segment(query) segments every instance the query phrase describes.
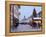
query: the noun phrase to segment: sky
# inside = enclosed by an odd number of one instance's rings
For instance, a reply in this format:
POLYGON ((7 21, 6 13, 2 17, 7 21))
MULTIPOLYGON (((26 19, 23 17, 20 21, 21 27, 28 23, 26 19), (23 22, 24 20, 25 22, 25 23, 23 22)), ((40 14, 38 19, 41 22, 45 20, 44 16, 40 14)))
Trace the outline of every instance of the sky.
POLYGON ((20 13, 19 20, 21 20, 25 17, 24 16, 27 18, 32 15, 34 7, 37 13, 40 12, 42 7, 40 6, 20 6, 20 10, 19 8, 20 13))

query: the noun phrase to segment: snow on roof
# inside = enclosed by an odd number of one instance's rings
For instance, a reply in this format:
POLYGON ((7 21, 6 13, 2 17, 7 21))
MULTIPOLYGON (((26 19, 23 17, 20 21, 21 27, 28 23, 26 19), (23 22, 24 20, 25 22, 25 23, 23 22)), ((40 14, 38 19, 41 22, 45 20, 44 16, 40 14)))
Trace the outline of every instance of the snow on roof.
POLYGON ((41 17, 35 17, 32 19, 41 19, 41 17))

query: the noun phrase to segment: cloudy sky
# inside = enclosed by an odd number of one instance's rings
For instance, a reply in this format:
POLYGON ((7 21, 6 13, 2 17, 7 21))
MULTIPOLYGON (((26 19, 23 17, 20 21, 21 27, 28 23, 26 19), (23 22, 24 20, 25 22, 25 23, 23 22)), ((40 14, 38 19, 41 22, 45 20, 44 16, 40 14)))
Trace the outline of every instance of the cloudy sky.
POLYGON ((24 16, 27 18, 32 15, 34 7, 36 9, 37 13, 41 11, 41 7, 39 6, 20 6, 20 10, 19 8, 20 14, 19 18, 20 20, 24 18, 24 16))

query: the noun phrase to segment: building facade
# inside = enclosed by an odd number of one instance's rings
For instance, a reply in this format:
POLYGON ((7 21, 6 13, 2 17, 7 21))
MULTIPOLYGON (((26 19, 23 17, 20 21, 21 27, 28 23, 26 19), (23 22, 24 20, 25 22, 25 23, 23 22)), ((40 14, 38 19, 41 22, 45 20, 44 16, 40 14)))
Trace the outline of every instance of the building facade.
POLYGON ((15 23, 19 23, 19 14, 20 16, 19 10, 19 6, 17 5, 11 5, 11 25, 18 25, 15 23))

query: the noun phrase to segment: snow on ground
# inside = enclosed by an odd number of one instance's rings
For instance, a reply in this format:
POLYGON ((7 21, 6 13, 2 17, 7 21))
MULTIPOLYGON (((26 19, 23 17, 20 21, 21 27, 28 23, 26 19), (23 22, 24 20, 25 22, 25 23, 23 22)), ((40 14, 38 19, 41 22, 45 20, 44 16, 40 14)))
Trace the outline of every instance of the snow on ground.
POLYGON ((42 29, 36 28, 31 28, 33 27, 27 24, 25 25, 18 24, 20 25, 16 28, 11 28, 11 32, 18 32, 29 31, 38 31, 42 29))

